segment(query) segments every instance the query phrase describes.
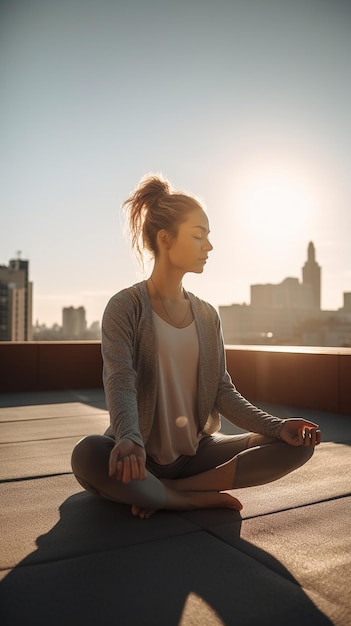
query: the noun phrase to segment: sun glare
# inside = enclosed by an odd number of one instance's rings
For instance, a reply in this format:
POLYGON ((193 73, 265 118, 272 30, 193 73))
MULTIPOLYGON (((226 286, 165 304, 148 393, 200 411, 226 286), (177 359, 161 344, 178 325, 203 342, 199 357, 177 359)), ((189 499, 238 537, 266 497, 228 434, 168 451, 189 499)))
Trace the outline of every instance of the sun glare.
POLYGON ((304 230, 307 225, 311 212, 311 200, 308 188, 304 185, 286 173, 273 170, 252 174, 241 179, 236 189, 236 212, 239 216, 242 223, 251 234, 274 240, 291 240, 304 230))

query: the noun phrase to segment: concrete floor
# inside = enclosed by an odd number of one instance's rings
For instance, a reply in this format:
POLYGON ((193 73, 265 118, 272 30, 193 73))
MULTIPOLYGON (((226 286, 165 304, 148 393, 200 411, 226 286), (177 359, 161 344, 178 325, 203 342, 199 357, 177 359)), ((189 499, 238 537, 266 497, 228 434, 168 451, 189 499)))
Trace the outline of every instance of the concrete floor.
MULTIPOLYGON (((102 390, 0 395, 0 476, 1 522, 0 623, 4 626, 107 625, 134 626, 167 626, 324 625, 351 626, 351 479, 351 417, 263 405, 264 409, 281 416, 302 415, 320 424, 324 440, 309 463, 292 474, 269 485, 234 492, 245 505, 241 513, 224 510, 207 510, 184 513, 161 512, 146 521, 133 518, 128 507, 97 499, 83 491, 71 474, 70 455, 75 442, 88 433, 103 433, 108 421, 102 390)), ((224 432, 236 432, 226 421, 223 426, 224 432)))

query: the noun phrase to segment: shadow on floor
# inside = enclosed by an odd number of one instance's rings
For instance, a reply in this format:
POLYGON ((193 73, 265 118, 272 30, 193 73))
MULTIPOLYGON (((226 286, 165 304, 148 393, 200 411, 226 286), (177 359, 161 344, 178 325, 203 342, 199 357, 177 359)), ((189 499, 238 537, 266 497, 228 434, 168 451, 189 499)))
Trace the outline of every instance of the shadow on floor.
POLYGON ((44 391, 40 391, 5 393, 0 394, 0 407, 5 408, 21 406, 27 406, 51 404, 73 403, 78 402, 101 409, 106 409, 106 405, 104 392, 101 388, 95 389, 70 390, 44 391))
MULTIPOLYGON (((209 530, 188 522, 179 515, 163 512, 146 521, 132 518, 128 507, 101 500, 83 492, 68 498, 60 507, 60 520, 50 531, 37 539, 37 550, 29 555, 7 575, 0 585, 1 626, 92 625, 117 624, 123 626, 184 626, 192 624, 220 624, 225 626, 250 624, 286 626, 331 625, 330 620, 318 610, 286 568, 269 554, 240 539, 241 519, 237 512, 230 512, 233 531, 237 538, 235 547, 215 538, 209 530)), ((229 511, 217 511, 217 523, 228 522, 229 511)), ((203 511, 204 521, 208 512, 203 511)))

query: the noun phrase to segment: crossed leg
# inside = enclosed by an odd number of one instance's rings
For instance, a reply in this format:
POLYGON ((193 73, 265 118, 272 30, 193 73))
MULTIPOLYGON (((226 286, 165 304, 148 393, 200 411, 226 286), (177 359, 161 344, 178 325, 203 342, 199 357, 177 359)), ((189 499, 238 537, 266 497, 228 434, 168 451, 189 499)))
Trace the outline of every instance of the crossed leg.
POLYGON ((314 447, 292 446, 277 439, 267 437, 260 435, 253 434, 248 436, 247 447, 228 460, 210 469, 194 475, 165 482, 168 486, 176 490, 185 491, 189 489, 198 491, 205 490, 223 491, 260 485, 275 481, 303 465, 310 459, 314 451, 314 447))
POLYGON ((115 441, 107 436, 93 435, 83 438, 74 448, 71 461, 73 472, 79 483, 88 491, 95 495, 121 503, 132 505, 132 513, 142 518, 148 518, 155 511, 160 509, 179 510, 188 510, 200 508, 238 508, 239 504, 237 500, 228 494, 223 494, 216 491, 202 490, 198 492, 189 491, 179 492, 168 487, 148 470, 146 480, 134 480, 127 484, 110 477, 108 473, 109 456, 115 441))
POLYGON ((313 455, 313 448, 297 447, 291 446, 275 439, 253 434, 233 436, 216 435, 205 439, 201 444, 195 457, 190 457, 185 471, 170 477, 158 476, 148 470, 146 480, 135 480, 126 484, 109 477, 108 472, 109 456, 115 440, 99 435, 86 437, 77 444, 72 453, 72 469, 79 483, 86 489, 95 494, 118 502, 132 505, 132 513, 146 519, 156 510, 162 509, 177 510, 188 510, 200 508, 233 508, 239 510, 243 507, 233 495, 224 492, 228 490, 262 484, 276 480, 304 464, 313 455))

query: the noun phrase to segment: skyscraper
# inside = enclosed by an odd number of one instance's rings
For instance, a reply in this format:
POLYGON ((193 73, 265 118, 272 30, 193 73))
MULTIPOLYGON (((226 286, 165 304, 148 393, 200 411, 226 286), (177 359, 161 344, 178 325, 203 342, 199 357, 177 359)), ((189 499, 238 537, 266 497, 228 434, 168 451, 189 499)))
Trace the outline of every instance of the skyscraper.
POLYGON ((302 268, 303 284, 310 285, 312 289, 313 299, 313 308, 320 310, 321 308, 321 269, 320 265, 316 262, 315 257, 315 248, 313 242, 310 242, 308 246, 307 255, 307 260, 302 268))
POLYGON ((82 339, 86 330, 87 325, 86 322, 86 312, 84 307, 75 308, 73 306, 69 307, 62 308, 62 323, 63 339, 82 339))
POLYGON ((9 266, 0 266, 0 341, 28 341, 32 340, 32 284, 29 280, 29 261, 18 258, 9 261, 9 266))

